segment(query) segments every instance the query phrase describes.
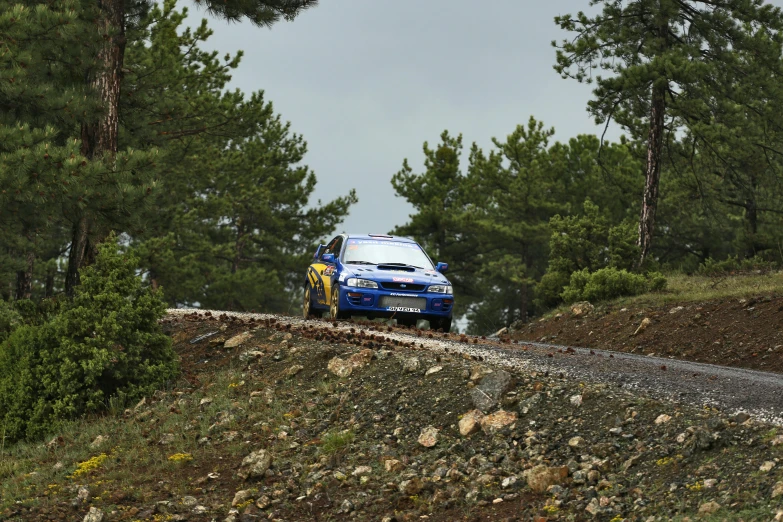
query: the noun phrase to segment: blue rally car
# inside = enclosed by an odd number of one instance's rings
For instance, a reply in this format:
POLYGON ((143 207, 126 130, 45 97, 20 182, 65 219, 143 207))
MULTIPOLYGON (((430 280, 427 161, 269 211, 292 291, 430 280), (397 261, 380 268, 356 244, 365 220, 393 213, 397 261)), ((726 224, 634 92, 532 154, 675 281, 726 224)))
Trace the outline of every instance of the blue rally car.
POLYGON ((418 243, 407 238, 376 234, 364 235, 341 234, 326 245, 319 246, 308 269, 304 289, 303 313, 306 318, 319 316, 328 309, 331 319, 345 319, 355 314, 372 319, 378 317, 395 318, 398 324, 414 326, 420 318, 428 320, 431 328, 447 332, 451 329, 454 300, 452 285, 443 275, 449 267, 446 263, 434 264, 418 243))

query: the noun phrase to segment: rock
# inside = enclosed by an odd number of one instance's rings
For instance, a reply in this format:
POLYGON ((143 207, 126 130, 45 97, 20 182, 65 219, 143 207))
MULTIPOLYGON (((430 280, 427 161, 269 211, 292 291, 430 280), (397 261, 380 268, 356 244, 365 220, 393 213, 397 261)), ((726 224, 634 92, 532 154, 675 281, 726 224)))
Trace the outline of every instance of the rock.
POLYGON ((776 466, 776 462, 774 461, 765 461, 759 468, 760 471, 765 473, 770 471, 776 466))
POLYGON ((199 407, 202 408, 205 406, 207 406, 213 402, 213 399, 211 398, 202 398, 199 403, 199 407))
POLYGON ((739 424, 741 424, 745 422, 749 419, 750 419, 750 415, 748 413, 744 412, 739 412, 728 419, 732 422, 739 424))
POLYGON ((510 374, 503 370, 496 370, 484 376, 479 385, 471 389, 469 393, 475 407, 483 412, 487 412, 495 406, 503 395, 512 389, 514 385, 514 380, 510 374))
POLYGON ((685 308, 682 306, 678 306, 673 308, 668 312, 671 314, 675 314, 683 310, 685 308))
POLYGON ((579 449, 584 447, 585 445, 585 440, 582 436, 577 436, 572 438, 568 440, 568 446, 575 449, 579 449))
POLYGON ((778 481, 773 487, 771 497, 774 498, 778 497, 783 495, 783 481, 778 481))
POLYGON ((339 513, 349 513, 353 511, 354 511, 355 507, 353 503, 349 500, 345 499, 341 504, 340 508, 338 512, 339 513))
POLYGON ((771 445, 774 446, 780 445, 783 444, 783 435, 778 435, 773 439, 771 441, 771 445))
MULTIPOLYGON (((255 494, 250 490, 241 490, 236 492, 231 504, 232 508, 244 502, 253 498, 255 494)), ((196 499, 190 496, 195 501, 196 499)), ((196 504, 197 502, 192 503, 196 504)))
POLYGON ((327 367, 328 371, 329 371, 338 377, 343 378, 350 376, 353 370, 353 366, 350 362, 343 360, 338 357, 334 357, 328 362, 327 367))
POLYGON ((480 422, 482 430, 488 434, 494 433, 504 427, 514 423, 517 419, 517 414, 514 412, 508 412, 504 410, 500 410, 494 413, 483 417, 480 422))
POLYGON ((271 505, 271 501, 272 499, 267 495, 262 495, 261 497, 256 500, 256 506, 260 509, 265 509, 271 505))
POLYGON ((699 515, 705 515, 712 514, 716 512, 721 509, 721 505, 714 501, 702 503, 699 507, 698 512, 699 515))
POLYGON ((224 346, 226 348, 234 348, 240 346, 252 337, 252 332, 246 331, 235 336, 225 341, 224 346))
POLYGON ((369 475, 372 473, 372 468, 369 466, 357 466, 352 473, 353 476, 360 476, 358 477, 369 475))
POLYGON ((411 496, 416 495, 422 490, 424 485, 420 478, 414 477, 414 478, 400 482, 399 487, 399 491, 404 494, 411 496))
POLYGON ((427 376, 441 371, 444 368, 441 366, 435 366, 430 368, 425 372, 425 376, 427 376))
POLYGON ((667 423, 671 420, 672 417, 666 414, 661 414, 654 421, 656 425, 667 423))
POLYGON ((639 334, 648 328, 652 323, 652 321, 648 318, 644 318, 637 329, 636 330, 633 335, 635 336, 639 334))
POLYGON ((499 337, 508 333, 508 327, 503 327, 492 335, 491 337, 499 337))
POLYGON ((109 439, 109 436, 99 435, 90 443, 90 448, 95 449, 99 448, 101 446, 106 443, 109 439))
POLYGON ((528 485, 534 492, 541 493, 545 492, 550 485, 562 485, 566 480, 568 476, 568 469, 566 466, 554 467, 549 467, 543 464, 535 466, 531 469, 526 471, 528 485))
POLYGON ((518 480, 516 476, 512 475, 503 479, 501 483, 502 488, 506 489, 516 484, 518 480))
POLYGON ((354 368, 357 368, 368 365, 371 361, 373 357, 373 351, 369 349, 364 349, 359 352, 350 356, 348 360, 352 364, 354 368))
POLYGON ((578 407, 579 405, 580 407, 583 401, 583 397, 580 393, 579 395, 574 395, 569 398, 569 402, 573 405, 578 407))
POLYGON ((387 472, 398 472, 404 470, 404 465, 401 461, 394 459, 389 459, 384 462, 385 468, 387 472))
POLYGON ((243 459, 238 474, 243 480, 247 480, 249 478, 262 478, 269 468, 271 464, 271 454, 265 450, 261 449, 252 453, 243 459))
POLYGON ((80 486, 77 491, 77 495, 75 500, 71 503, 76 506, 87 503, 91 498, 91 494, 89 488, 86 486, 80 486))
POLYGON ((703 483, 704 487, 708 489, 712 489, 713 488, 717 485, 718 481, 717 479, 705 479, 703 483))
POLYGON ((641 460, 642 456, 641 454, 636 454, 638 455, 633 456, 625 461, 622 466, 623 471, 626 472, 632 467, 638 463, 641 460))
POLYGON ((414 357, 406 358, 402 359, 403 370, 409 373, 416 372, 420 366, 420 362, 418 358, 414 357))
POLYGON ((432 426, 428 426, 422 430, 418 438, 418 443, 425 447, 432 447, 436 445, 438 441, 438 436, 439 430, 432 426))
POLYGON ((590 314, 594 310, 594 306, 590 303, 586 301, 581 301, 583 302, 578 302, 571 305, 570 309, 572 316, 577 317, 582 317, 590 314))
POLYGON ((609 429, 609 433, 613 435, 620 435, 622 432, 622 428, 620 427, 616 427, 609 429))
POLYGON ((480 423, 484 416, 480 410, 471 410, 462 417, 459 421, 459 428, 461 436, 467 436, 478 431, 480 428, 480 423))
POLYGON ((482 365, 476 365, 472 366, 469 379, 473 382, 477 382, 481 380, 485 376, 493 372, 493 370, 482 365))
POLYGON ((289 378, 294 376, 304 369, 305 368, 301 365, 294 365, 285 370, 282 375, 283 378, 289 378))
POLYGON ((102 522, 104 519, 104 512, 99 509, 91 506, 89 512, 84 516, 83 522, 102 522))

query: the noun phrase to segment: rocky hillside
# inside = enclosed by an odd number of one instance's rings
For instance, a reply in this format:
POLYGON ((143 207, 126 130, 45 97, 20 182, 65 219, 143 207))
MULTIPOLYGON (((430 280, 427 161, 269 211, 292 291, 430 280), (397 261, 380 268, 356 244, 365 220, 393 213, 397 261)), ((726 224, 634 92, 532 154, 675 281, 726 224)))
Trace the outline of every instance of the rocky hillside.
POLYGON ((378 521, 581 520, 629 521, 686 520, 783 520, 783 431, 742 413, 730 415, 698 405, 654 400, 625 389, 529 370, 510 371, 488 364, 490 347, 468 336, 393 329, 379 324, 333 323, 280 317, 179 312, 166 318, 164 326, 175 342, 184 371, 182 381, 134 405, 113 404, 111 416, 81 421, 44 444, 5 448, 0 463, 0 520, 169 521, 281 521, 374 520, 378 521))

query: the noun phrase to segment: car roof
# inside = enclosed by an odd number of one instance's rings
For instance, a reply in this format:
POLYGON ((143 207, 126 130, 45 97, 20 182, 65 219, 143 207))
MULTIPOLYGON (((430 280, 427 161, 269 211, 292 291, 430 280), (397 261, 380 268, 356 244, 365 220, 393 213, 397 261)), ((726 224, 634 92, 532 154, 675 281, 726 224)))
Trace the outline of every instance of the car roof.
POLYGON ((355 239, 378 240, 393 240, 399 242, 416 243, 415 241, 409 238, 401 236, 395 236, 384 234, 347 234, 347 239, 355 239))

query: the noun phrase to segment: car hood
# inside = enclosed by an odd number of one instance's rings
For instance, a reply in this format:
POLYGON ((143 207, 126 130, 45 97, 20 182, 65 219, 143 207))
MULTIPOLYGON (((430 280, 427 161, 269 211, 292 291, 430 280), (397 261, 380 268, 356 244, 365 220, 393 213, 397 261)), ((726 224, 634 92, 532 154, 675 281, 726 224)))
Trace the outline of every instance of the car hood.
POLYGON ((373 280, 379 282, 391 282, 408 283, 429 285, 436 284, 451 284, 441 273, 434 270, 428 269, 416 269, 409 267, 401 267, 385 265, 379 265, 375 266, 367 265, 352 265, 342 264, 341 280, 351 277, 355 277, 373 280))

